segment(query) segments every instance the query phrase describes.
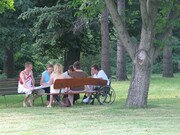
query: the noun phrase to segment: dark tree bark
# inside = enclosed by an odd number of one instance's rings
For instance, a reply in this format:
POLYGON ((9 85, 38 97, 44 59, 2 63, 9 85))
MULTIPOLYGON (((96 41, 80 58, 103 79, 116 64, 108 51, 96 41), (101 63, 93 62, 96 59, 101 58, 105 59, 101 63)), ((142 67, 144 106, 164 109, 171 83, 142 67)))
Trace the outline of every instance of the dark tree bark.
MULTIPOLYGON (((126 80, 128 79, 127 76, 126 65, 126 61, 125 50, 122 42, 118 37, 117 44, 117 65, 116 76, 117 80, 122 81, 122 80, 126 80)), ((125 17, 125 0, 117 0, 117 6, 119 14, 123 17, 125 17)), ((125 25, 125 20, 124 23, 125 25)))
POLYGON ((75 46, 74 44, 74 47, 70 46, 67 51, 66 53, 65 51, 64 62, 64 70, 66 71, 70 65, 71 65, 76 61, 80 61, 80 55, 81 47, 81 43, 80 43, 78 38, 76 38, 74 42, 75 46))
POLYGON ((109 31, 108 20, 109 12, 107 8, 106 8, 102 14, 101 23, 101 34, 102 42, 101 57, 101 68, 104 70, 108 77, 110 77, 110 53, 109 49, 110 51, 109 47, 110 49, 109 44, 109 31))
POLYGON ((163 77, 173 77, 173 69, 172 54, 172 47, 168 44, 164 47, 163 52, 163 77))
POLYGON ((14 78, 15 77, 14 74, 15 73, 14 70, 14 60, 13 47, 11 46, 8 47, 10 48, 5 48, 5 57, 3 67, 4 73, 6 74, 7 78, 14 78))

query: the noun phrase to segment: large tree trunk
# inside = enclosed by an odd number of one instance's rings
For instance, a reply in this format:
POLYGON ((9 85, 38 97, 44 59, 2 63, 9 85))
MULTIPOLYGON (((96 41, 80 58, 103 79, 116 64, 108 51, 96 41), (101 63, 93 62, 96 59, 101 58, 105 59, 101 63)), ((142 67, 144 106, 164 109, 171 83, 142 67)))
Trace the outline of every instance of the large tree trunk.
MULTIPOLYGON (((117 80, 121 81, 122 80, 127 80, 128 78, 127 79, 126 65, 126 61, 125 50, 122 42, 118 37, 117 44, 117 65, 116 76, 117 80)), ((125 17, 125 0, 117 0, 118 11, 121 16, 125 17)), ((124 23, 125 25, 125 20, 124 23)))
POLYGON ((147 106, 147 102, 149 89, 150 78, 151 74, 151 69, 154 57, 155 49, 153 45, 154 38, 155 34, 155 25, 157 13, 158 0, 139 0, 140 4, 142 23, 141 36, 140 43, 138 46, 134 45, 133 44, 127 31, 123 22, 123 18, 119 15, 115 4, 114 1, 109 0, 105 0, 106 5, 108 8, 110 12, 112 19, 112 21, 118 33, 120 40, 122 41, 125 48, 129 54, 133 62, 133 72, 129 89, 128 98, 127 96, 126 105, 128 107, 135 107, 139 108, 147 106))
POLYGON ((66 56, 66 57, 64 65, 64 70, 66 71, 70 65, 71 65, 76 61, 80 61, 80 49, 78 48, 70 48, 67 52, 66 54, 65 52, 66 56))
POLYGON ((155 26, 157 14, 158 1, 153 0, 149 1, 143 0, 138 0, 140 1, 140 5, 142 21, 141 38, 140 43, 137 50, 135 55, 135 59, 133 60, 134 66, 134 73, 131 79, 131 82, 127 99, 126 104, 127 107, 135 107, 139 108, 146 107, 147 103, 149 88, 151 73, 152 65, 154 58, 155 49, 153 45, 154 40, 155 36, 155 26))
POLYGON ((15 77, 14 74, 14 62, 13 49, 10 45, 8 49, 7 47, 5 50, 5 55, 4 64, 3 68, 5 69, 3 69, 5 74, 6 74, 7 78, 11 78, 15 77))
POLYGON ((102 15, 101 22, 101 34, 102 42, 101 57, 101 68, 104 70, 108 77, 110 77, 110 52, 109 49, 110 51, 109 47, 110 49, 109 44, 109 28, 108 24, 109 26, 108 20, 109 12, 107 8, 106 8, 103 13, 102 15))
POLYGON ((67 52, 65 52, 64 57, 64 71, 66 71, 70 65, 71 65, 76 61, 80 61, 80 55, 81 47, 81 43, 80 43, 78 38, 76 38, 74 42, 75 45, 76 43, 76 47, 73 48, 72 46, 69 46, 69 48, 67 52))
POLYGON ((173 69, 172 54, 172 47, 171 46, 167 44, 164 48, 163 51, 163 77, 173 77, 173 69))
POLYGON ((133 65, 133 70, 132 74, 131 83, 129 90, 128 97, 127 96, 126 106, 129 107, 136 107, 140 108, 142 107, 146 107, 147 103, 148 94, 150 81, 151 73, 151 69, 152 65, 149 57, 146 51, 142 50, 140 50, 136 55, 133 65))

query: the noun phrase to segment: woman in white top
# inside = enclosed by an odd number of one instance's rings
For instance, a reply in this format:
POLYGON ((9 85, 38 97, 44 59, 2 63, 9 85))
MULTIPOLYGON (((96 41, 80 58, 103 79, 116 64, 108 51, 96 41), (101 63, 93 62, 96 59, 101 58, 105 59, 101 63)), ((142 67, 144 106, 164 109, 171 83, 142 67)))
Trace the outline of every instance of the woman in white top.
MULTIPOLYGON (((63 73, 62 75, 63 71, 63 68, 61 64, 55 64, 54 67, 54 72, 52 74, 50 81, 51 86, 50 87, 50 93, 56 94, 57 92, 57 95, 60 91, 60 89, 54 89, 54 83, 56 79, 65 79, 66 77, 63 73)), ((46 107, 51 107, 52 105, 53 99, 53 95, 50 95, 50 101, 48 106, 46 107)))

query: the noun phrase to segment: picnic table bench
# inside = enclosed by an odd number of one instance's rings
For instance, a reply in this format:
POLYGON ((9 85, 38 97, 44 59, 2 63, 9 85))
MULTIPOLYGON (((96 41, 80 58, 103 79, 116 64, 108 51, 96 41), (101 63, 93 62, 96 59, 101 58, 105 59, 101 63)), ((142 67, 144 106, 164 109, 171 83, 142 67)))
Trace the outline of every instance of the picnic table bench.
POLYGON ((58 94, 52 94, 55 95, 59 95, 61 96, 71 94, 80 94, 85 93, 83 94, 88 94, 88 93, 93 95, 93 97, 97 99, 100 105, 101 104, 111 104, 115 101, 116 95, 114 89, 109 85, 107 85, 107 81, 102 79, 96 78, 70 78, 66 79, 59 79, 55 80, 54 85, 54 89, 60 89, 60 93, 58 94), (84 86, 86 85, 91 85, 95 86, 96 89, 92 90, 83 90, 85 89, 79 90, 75 90, 71 89, 71 88, 84 86), (70 89, 70 90, 64 93, 62 93, 62 89, 67 87, 70 88, 70 89))
MULTIPOLYGON (((7 107, 7 104, 6 95, 12 95, 25 94, 23 93, 18 93, 17 89, 18 87, 18 79, 16 78, 12 78, 8 79, 1 79, 0 82, 0 96, 3 96, 7 107)), ((39 85, 40 78, 39 80, 39 78, 35 78, 35 85, 39 85)), ((43 101, 42 95, 41 98, 42 104, 44 104, 43 101)))

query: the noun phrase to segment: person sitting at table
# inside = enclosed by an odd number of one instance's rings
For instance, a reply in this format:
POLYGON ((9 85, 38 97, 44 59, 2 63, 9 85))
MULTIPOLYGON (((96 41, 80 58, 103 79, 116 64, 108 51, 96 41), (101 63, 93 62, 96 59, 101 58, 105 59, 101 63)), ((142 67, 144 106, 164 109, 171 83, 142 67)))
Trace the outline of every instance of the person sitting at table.
MULTIPOLYGON (((51 84, 50 89, 50 93, 51 93, 50 97, 50 101, 47 107, 52 107, 53 99, 53 94, 59 94, 60 90, 61 89, 54 89, 54 83, 56 79, 65 79, 66 77, 63 73, 63 68, 61 64, 55 64, 54 67, 54 73, 53 71, 52 75, 50 79, 50 82, 49 83, 51 84)), ((67 92, 65 90, 67 89, 62 89, 61 93, 62 92, 67 92)))
POLYGON ((66 77, 67 78, 71 78, 70 75, 74 70, 73 65, 70 65, 67 70, 67 71, 63 73, 66 77))
MULTIPOLYGON (((106 80, 107 80, 107 85, 109 85, 109 80, 106 74, 103 70, 100 70, 98 65, 95 64, 91 66, 91 74, 93 78, 100 78, 106 80)), ((94 100, 90 99, 90 95, 92 94, 90 94, 86 96, 88 97, 82 100, 84 101, 82 102, 86 103, 90 103, 94 100)), ((94 89, 93 85, 91 88, 90 87, 89 85, 88 88, 89 89, 93 90, 91 89, 94 89)))
MULTIPOLYGON (((51 64, 47 64, 46 69, 42 74, 40 81, 40 85, 45 86, 49 86, 49 87, 43 88, 45 92, 46 93, 50 93, 50 85, 49 83, 51 75, 53 71, 53 65, 51 64)), ((50 95, 47 95, 47 106, 49 103, 50 99, 50 95)))
MULTIPOLYGON (((70 77, 75 78, 87 78, 88 76, 88 74, 82 70, 80 68, 80 62, 78 61, 74 62, 73 65, 74 71, 68 75, 70 75, 70 77)), ((80 97, 80 95, 79 94, 75 94, 73 95, 69 95, 69 98, 72 106, 80 97)), ((79 91, 77 90, 87 89, 86 86, 82 86, 84 87, 74 87, 69 89, 76 91, 76 90, 79 91)))
MULTIPOLYGON (((23 107, 26 107, 27 106, 26 103, 29 97, 32 93, 32 92, 34 89, 35 82, 32 69, 33 69, 33 66, 31 62, 26 62, 25 64, 25 68, 24 70, 20 72, 19 76, 18 87, 18 93, 25 93, 25 95, 24 99, 22 103, 23 103, 23 107)), ((37 90, 35 90, 34 93, 36 95, 33 95, 32 99, 29 100, 29 103, 32 108, 33 104, 33 101, 37 98, 43 95, 44 93, 45 92, 41 89, 37 90)))

